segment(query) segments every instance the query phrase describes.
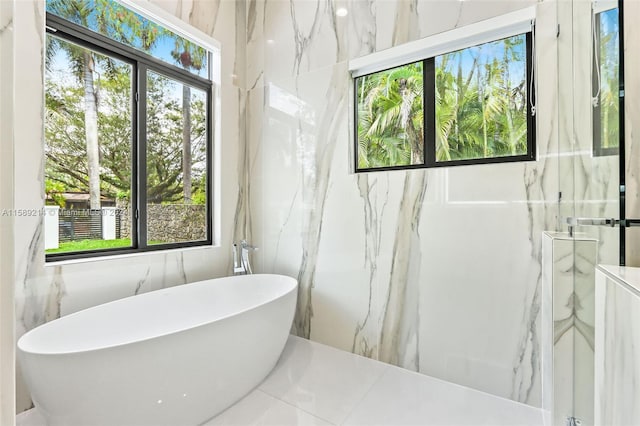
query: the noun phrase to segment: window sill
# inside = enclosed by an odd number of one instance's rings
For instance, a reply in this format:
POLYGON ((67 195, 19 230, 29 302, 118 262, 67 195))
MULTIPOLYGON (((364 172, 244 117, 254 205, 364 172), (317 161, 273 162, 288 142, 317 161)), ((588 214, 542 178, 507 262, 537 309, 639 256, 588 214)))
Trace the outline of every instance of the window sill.
POLYGON ((142 257, 161 256, 167 254, 182 253, 203 250, 212 250, 221 249, 221 245, 207 245, 205 246, 185 247, 172 249, 149 251, 134 253, 115 254, 102 256, 73 259, 59 260, 45 261, 45 268, 76 264, 100 262, 106 262, 110 261, 142 257))

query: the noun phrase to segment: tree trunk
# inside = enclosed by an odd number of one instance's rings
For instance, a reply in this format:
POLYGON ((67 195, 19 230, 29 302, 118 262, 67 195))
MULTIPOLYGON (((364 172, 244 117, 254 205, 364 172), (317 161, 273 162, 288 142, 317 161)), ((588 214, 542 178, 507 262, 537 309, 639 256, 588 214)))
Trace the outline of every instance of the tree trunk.
MULTIPOLYGON (((477 78, 478 84, 478 92, 479 100, 481 104, 482 123, 483 137, 483 157, 486 158, 487 156, 488 145, 487 126, 486 107, 485 103, 485 99, 486 95, 481 84, 480 75, 480 71, 477 78)), ((486 83, 487 87, 489 84, 488 80, 486 83)))
POLYGON ((100 196, 100 175, 99 152, 98 129, 97 104, 97 99, 94 86, 93 74, 94 68, 94 60, 91 53, 85 51, 83 61, 85 101, 85 138, 87 154, 90 206, 91 209, 100 209, 101 205, 100 196))
POLYGON ((191 204, 192 200, 192 175, 191 170, 192 164, 191 141, 191 113, 190 106, 191 91, 189 86, 185 84, 183 87, 183 142, 183 181, 184 203, 187 204, 191 204))
POLYGON ((503 66, 503 81, 505 85, 505 91, 504 95, 506 99, 506 108, 505 113, 507 121, 507 135, 510 148, 510 155, 517 155, 517 149, 518 139, 515 137, 512 112, 512 104, 515 109, 515 103, 512 98, 513 98, 511 86, 509 67, 509 48, 507 43, 504 43, 505 49, 504 47, 503 66))

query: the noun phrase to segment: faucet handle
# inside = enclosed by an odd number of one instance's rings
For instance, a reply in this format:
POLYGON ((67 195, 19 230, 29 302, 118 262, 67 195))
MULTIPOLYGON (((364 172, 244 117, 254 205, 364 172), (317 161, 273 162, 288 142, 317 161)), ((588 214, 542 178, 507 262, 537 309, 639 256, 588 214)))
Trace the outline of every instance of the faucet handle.
POLYGON ((242 240, 240 243, 242 249, 250 250, 254 250, 255 251, 259 249, 257 246, 250 245, 246 240, 242 240))

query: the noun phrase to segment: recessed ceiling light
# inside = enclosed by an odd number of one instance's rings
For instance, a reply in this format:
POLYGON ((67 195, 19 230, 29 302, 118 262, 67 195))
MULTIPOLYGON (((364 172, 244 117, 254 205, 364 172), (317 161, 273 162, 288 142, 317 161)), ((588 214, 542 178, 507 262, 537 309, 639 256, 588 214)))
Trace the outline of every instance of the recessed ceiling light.
POLYGON ((347 8, 341 7, 336 10, 336 14, 338 17, 342 17, 347 16, 348 12, 347 8))
POLYGON ((272 39, 268 39, 265 41, 269 44, 273 44, 276 42, 272 39))

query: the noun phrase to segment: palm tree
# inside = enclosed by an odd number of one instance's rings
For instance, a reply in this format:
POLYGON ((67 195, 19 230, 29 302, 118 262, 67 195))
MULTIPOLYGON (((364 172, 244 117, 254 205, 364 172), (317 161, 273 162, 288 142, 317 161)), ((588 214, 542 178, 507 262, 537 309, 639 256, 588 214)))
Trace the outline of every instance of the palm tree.
POLYGON ((441 161, 448 161, 463 158, 468 155, 468 151, 479 143, 477 130, 481 127, 478 119, 480 115, 480 105, 478 101, 478 85, 473 85, 474 78, 477 74, 478 56, 474 57, 470 70, 464 79, 463 58, 460 51, 437 57, 435 66, 436 82, 436 160, 441 161), (456 73, 454 77, 453 66, 456 66, 456 73))
POLYGON ((526 141, 527 125, 526 80, 523 73, 521 81, 516 80, 515 88, 511 73, 511 64, 518 62, 522 63, 522 49, 524 42, 524 35, 491 43, 485 46, 486 51, 475 48, 443 55, 436 59, 436 116, 437 160, 444 161, 520 154, 526 151, 526 141), (467 66, 463 71, 463 52, 466 56, 467 66), (502 49, 501 58, 495 53, 502 49))
MULTIPOLYGON (((182 149, 183 177, 183 191, 185 204, 191 204, 192 200, 192 174, 191 170, 192 164, 191 139, 191 87, 183 83, 183 104, 182 108, 183 120, 183 145, 182 149)), ((178 37, 175 42, 175 47, 171 54, 174 59, 186 70, 201 70, 206 63, 206 59, 207 53, 204 49, 188 41, 178 37)))
POLYGON ((359 142, 358 155, 359 168, 364 168, 416 164, 423 163, 424 154, 423 101, 423 85, 422 62, 399 67, 393 70, 362 77, 358 80, 358 138, 359 142))
MULTIPOLYGON (((109 58, 95 53, 89 50, 54 37, 47 37, 46 61, 49 65, 59 49, 63 49, 70 60, 73 73, 84 88, 84 114, 85 142, 87 157, 88 185, 91 209, 101 209, 100 199, 101 184, 100 169, 100 148, 98 134, 98 108, 99 92, 94 79, 98 61, 105 61, 107 69, 113 71, 114 67, 109 58)), ((96 30, 114 39, 130 45, 140 44, 142 49, 149 51, 158 38, 162 35, 155 24, 151 25, 138 19, 137 15, 113 1, 105 0, 84 1, 80 0, 48 0, 47 11, 82 26, 96 30)))

